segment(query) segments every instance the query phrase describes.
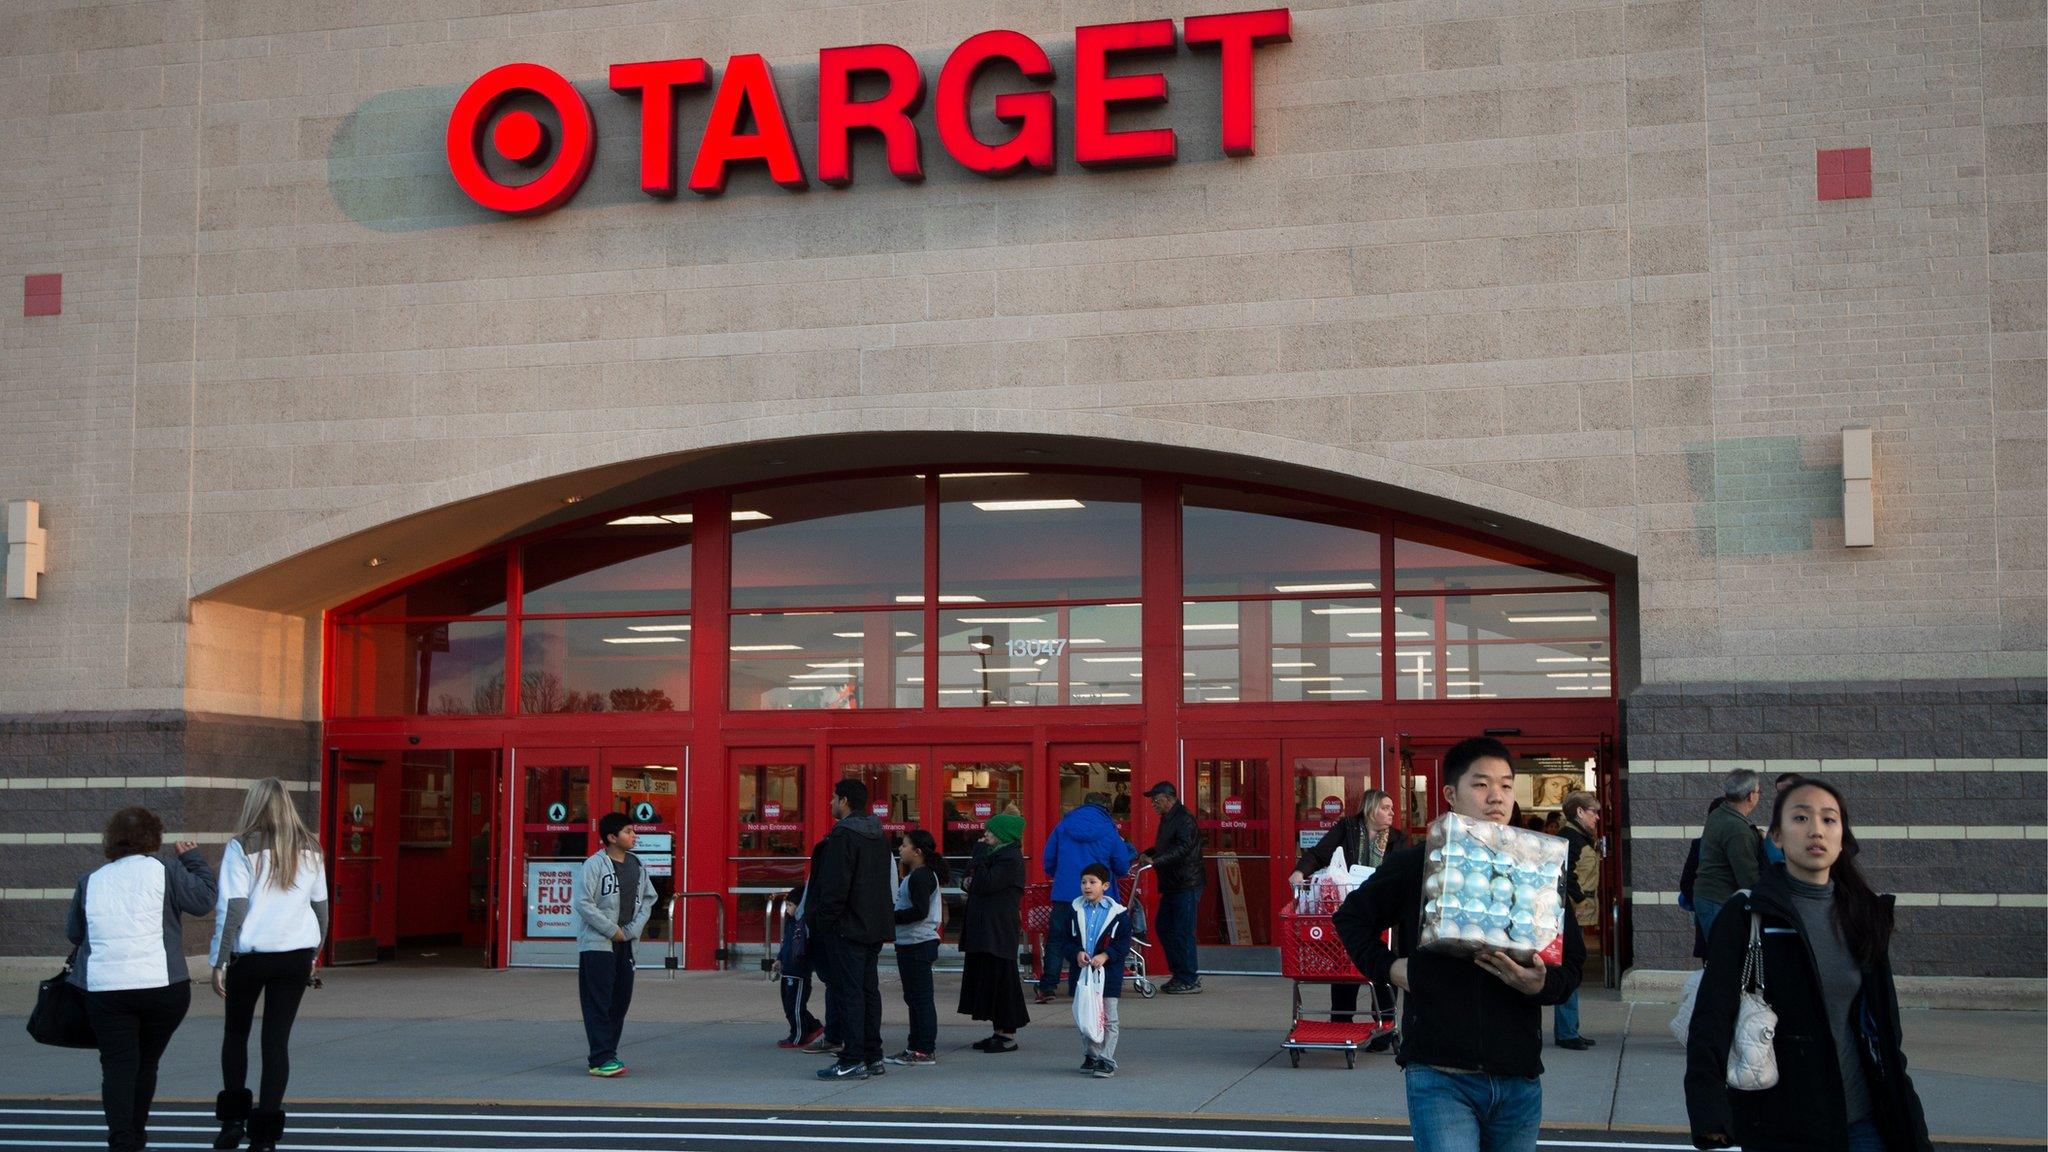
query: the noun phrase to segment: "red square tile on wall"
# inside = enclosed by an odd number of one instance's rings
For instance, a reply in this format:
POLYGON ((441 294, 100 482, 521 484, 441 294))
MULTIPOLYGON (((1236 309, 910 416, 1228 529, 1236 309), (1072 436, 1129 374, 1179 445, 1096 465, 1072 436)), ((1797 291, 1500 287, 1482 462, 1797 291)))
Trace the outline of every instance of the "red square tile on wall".
POLYGON ((1870 147, 1818 150, 1816 154, 1816 191, 1818 199, 1824 201, 1855 198, 1869 198, 1872 194, 1872 160, 1870 147))
POLYGON ((24 277, 24 317, 57 315, 61 313, 62 273, 46 274, 31 274, 24 277))

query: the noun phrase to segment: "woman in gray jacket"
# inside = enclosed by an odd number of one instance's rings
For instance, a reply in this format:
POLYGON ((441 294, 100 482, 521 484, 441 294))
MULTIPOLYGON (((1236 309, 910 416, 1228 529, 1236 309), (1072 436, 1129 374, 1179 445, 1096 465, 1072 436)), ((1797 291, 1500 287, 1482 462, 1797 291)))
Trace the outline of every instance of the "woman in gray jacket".
POLYGON ((146 1130, 162 1055, 191 1005, 190 979, 184 954, 181 915, 203 916, 213 911, 217 878, 190 841, 177 844, 175 861, 161 859, 163 821, 144 807, 128 807, 113 815, 103 833, 105 864, 79 881, 67 918, 67 936, 77 947, 70 980, 85 991, 86 1009, 98 1042, 103 1076, 102 1095, 110 1152, 141 1152, 147 1145, 146 1130))

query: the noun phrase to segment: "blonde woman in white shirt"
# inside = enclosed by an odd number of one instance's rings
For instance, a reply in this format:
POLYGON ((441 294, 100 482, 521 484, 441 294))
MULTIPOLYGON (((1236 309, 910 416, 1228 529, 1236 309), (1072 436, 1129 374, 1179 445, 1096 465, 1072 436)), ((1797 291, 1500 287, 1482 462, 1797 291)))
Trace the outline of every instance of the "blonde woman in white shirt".
POLYGON ((213 1147, 233 1150, 247 1134, 250 1152, 274 1152, 284 1130, 283 1098, 289 1074, 289 1037, 301 999, 310 982, 329 924, 326 880, 320 848, 281 781, 271 777, 249 786, 236 834, 224 852, 218 898, 217 933, 212 950, 214 990, 227 1000, 221 1061, 224 1087, 217 1099, 216 1114, 223 1127, 213 1147), (248 1041, 259 998, 263 1006, 261 1083, 254 1101, 247 1087, 248 1041))

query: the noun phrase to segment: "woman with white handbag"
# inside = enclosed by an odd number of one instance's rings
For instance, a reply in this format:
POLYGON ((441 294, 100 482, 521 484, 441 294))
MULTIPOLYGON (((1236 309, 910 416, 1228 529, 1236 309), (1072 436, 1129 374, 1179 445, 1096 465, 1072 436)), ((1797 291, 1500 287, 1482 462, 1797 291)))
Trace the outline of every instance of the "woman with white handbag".
POLYGON ((1855 865, 1858 852, 1845 799, 1832 784, 1808 777, 1777 795, 1769 833, 1785 855, 1785 864, 1767 867, 1753 893, 1738 893, 1714 924, 1687 1044, 1686 1095, 1694 1145, 1705 1150, 1737 1144, 1749 1152, 1793 1149, 1829 1152, 1931 1152, 1922 1106, 1906 1069, 1889 949, 1894 923, 1892 898, 1874 893, 1855 865))

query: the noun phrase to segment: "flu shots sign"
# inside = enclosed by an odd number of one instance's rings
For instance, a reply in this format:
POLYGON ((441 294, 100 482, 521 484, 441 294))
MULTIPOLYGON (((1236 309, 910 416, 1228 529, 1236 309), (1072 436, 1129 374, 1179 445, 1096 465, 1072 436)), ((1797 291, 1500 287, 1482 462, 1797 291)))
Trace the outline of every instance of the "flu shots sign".
POLYGON ((526 882, 527 900, 526 934, 527 938, 563 938, 576 936, 576 916, 573 905, 574 874, 580 863, 572 861, 528 862, 526 882))

